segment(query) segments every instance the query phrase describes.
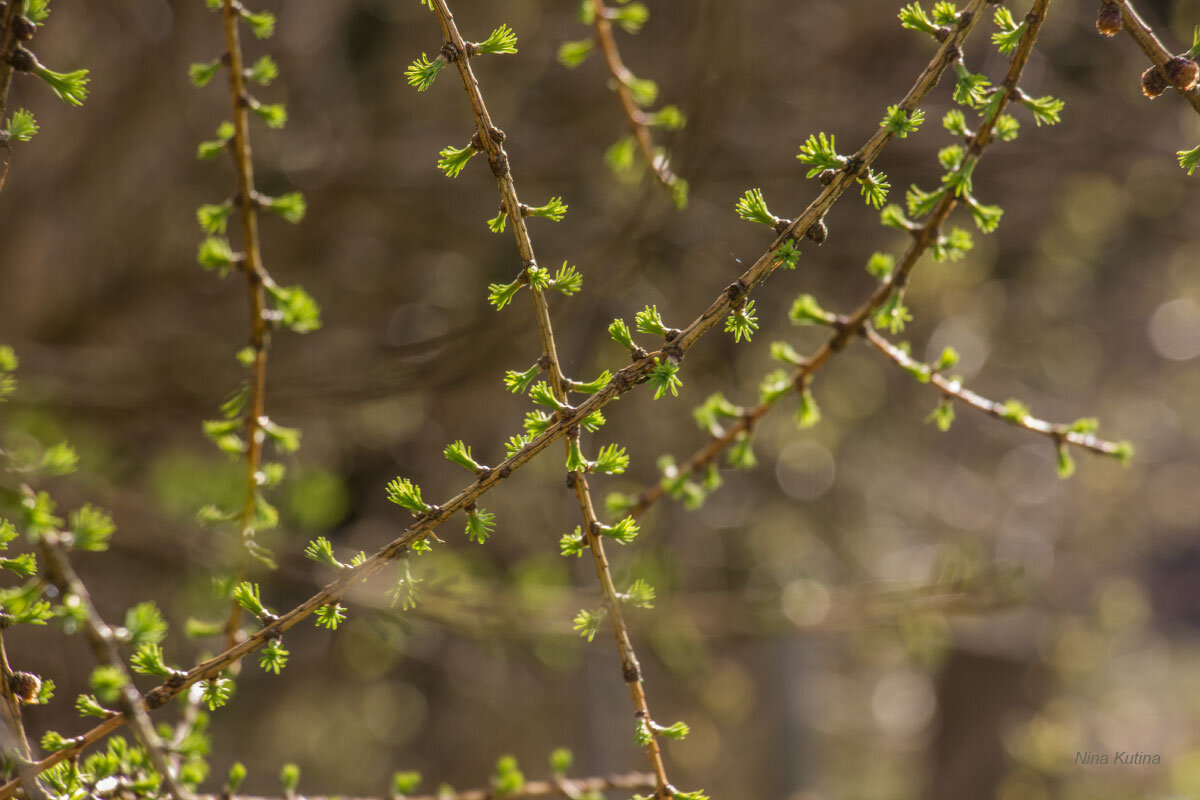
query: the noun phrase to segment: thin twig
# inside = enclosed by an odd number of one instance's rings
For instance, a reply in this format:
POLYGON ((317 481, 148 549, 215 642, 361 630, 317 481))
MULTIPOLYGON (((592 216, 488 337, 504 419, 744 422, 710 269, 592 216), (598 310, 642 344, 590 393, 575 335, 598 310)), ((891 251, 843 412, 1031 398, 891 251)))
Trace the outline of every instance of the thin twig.
POLYGON ((597 41, 614 82, 616 91, 626 120, 642 155, 658 183, 674 198, 675 187, 680 178, 671 170, 667 156, 656 153, 645 114, 634 100, 629 83, 634 77, 622 60, 613 32, 608 7, 600 0, 591 0, 594 16, 593 24, 597 41))
POLYGON ((167 791, 176 800, 190 800, 191 794, 178 780, 176 772, 169 764, 164 747, 146 711, 144 700, 127 670, 112 630, 103 620, 91 599, 90 594, 72 566, 63 543, 55 533, 47 532, 42 535, 40 543, 49 580, 57 587, 64 597, 72 596, 76 599, 83 614, 86 637, 98 663, 109 667, 119 675, 121 684, 121 704, 126 714, 131 714, 134 734, 145 749, 155 768, 160 774, 167 791))
POLYGON ((44 800, 46 795, 37 779, 38 772, 31 768, 31 750, 21 717, 21 699, 17 697, 13 687, 13 671, 9 663, 2 636, 0 631, 0 697, 3 701, 2 707, 5 720, 6 734, 10 737, 14 745, 11 749, 15 762, 19 780, 24 787, 27 795, 32 800, 44 800))
MULTIPOLYGON (((1093 435, 1073 430, 1071 424, 1054 424, 1029 415, 1013 416, 1004 403, 991 400, 965 388, 960 380, 949 378, 939 372, 928 372, 929 382, 946 398, 955 400, 1014 426, 1050 438, 1056 445, 1066 443, 1104 455, 1112 455, 1113 444, 1102 440, 1093 435)), ((929 366, 912 358, 908 353, 888 340, 870 325, 863 327, 864 336, 871 345, 900 367, 920 369, 929 366)))
MULTIPOLYGON (((219 675, 222 671, 315 612, 317 608, 340 597, 352 583, 372 577, 392 561, 406 554, 411 546, 507 478, 588 417, 645 380, 656 360, 683 356, 731 307, 777 268, 776 254, 784 242, 802 234, 827 211, 856 179, 843 170, 749 269, 665 348, 643 356, 617 372, 605 387, 563 414, 545 430, 487 474, 419 518, 394 539, 359 565, 346 569, 311 597, 233 646, 159 685, 145 695, 147 710, 159 708, 193 684, 219 675)), ((960 15, 958 25, 949 33, 900 104, 909 111, 916 108, 949 67, 963 40, 971 32, 988 0, 972 0, 960 15)), ((129 722, 124 714, 105 720, 75 739, 72 746, 50 754, 34 765, 39 773, 73 756, 129 722)), ((887 128, 878 128, 856 156, 864 167, 873 161, 894 136, 887 128)), ((0 786, 0 800, 8 800, 19 787, 17 780, 0 786)))

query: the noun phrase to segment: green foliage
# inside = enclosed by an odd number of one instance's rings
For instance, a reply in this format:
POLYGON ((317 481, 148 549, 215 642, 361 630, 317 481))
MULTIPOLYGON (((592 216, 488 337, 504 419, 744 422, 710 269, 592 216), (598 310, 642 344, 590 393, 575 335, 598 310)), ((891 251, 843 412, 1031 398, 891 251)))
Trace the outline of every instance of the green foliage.
POLYGON ((890 188, 890 184, 883 173, 867 168, 865 175, 860 175, 857 179, 860 185, 860 193, 864 198, 866 203, 878 210, 882 208, 886 202, 890 188))
POLYGON ((406 478, 396 478, 387 485, 387 496, 390 501, 417 514, 428 512, 431 507, 422 500, 420 487, 406 478))
POLYGON ((467 517, 466 534, 469 540, 483 544, 495 529, 495 514, 479 508, 472 508, 467 511, 467 517))
POLYGON ((252 12, 244 8, 240 9, 241 16, 250 27, 254 36, 259 39, 267 39, 274 35, 276 19, 272 13, 266 11, 256 12, 252 12))
POLYGON ((189 77, 194 86, 198 87, 205 87, 211 80, 223 67, 223 63, 221 59, 215 59, 205 63, 192 63, 189 68, 189 77))
POLYGON ((225 121, 219 125, 216 132, 217 139, 204 141, 198 145, 197 156, 200 160, 210 160, 226 151, 235 134, 235 128, 231 122, 225 121))
POLYGON ((639 333, 661 336, 665 338, 669 335, 669 330, 665 324, 656 306, 648 305, 641 311, 636 313, 635 320, 636 328, 639 333))
POLYGON ((634 342, 629 328, 625 322, 621 319, 614 319, 608 328, 609 336, 617 343, 630 350, 636 350, 637 346, 634 342))
POLYGON ((573 629, 589 642, 593 640, 607 614, 607 609, 602 607, 595 610, 582 609, 578 612, 573 621, 573 629))
POLYGON ((1061 112, 1065 104, 1063 100, 1050 96, 1045 96, 1037 98, 1028 97, 1022 93, 1018 93, 1015 98, 1033 114, 1036 125, 1040 126, 1044 124, 1052 125, 1057 124, 1061 121, 1061 112))
POLYGON ((82 69, 66 73, 55 72, 37 63, 33 71, 37 76, 43 80, 60 99, 74 106, 81 106, 87 97, 90 78, 88 69, 82 69))
POLYGON ((1018 25, 1014 20, 1010 11, 1005 6, 998 6, 992 19, 999 30, 993 33, 991 38, 992 42, 1002 54, 1010 56, 1028 27, 1028 21, 1023 21, 1018 25))
POLYGON ((682 385, 682 381, 677 375, 679 366, 669 359, 663 359, 655 358, 652 367, 647 376, 647 383, 654 391, 654 399, 659 399, 669 392, 673 396, 678 396, 678 390, 682 385))
POLYGON ((556 290, 566 296, 571 296, 577 293, 582 289, 583 277, 574 266, 564 261, 561 267, 559 267, 549 285, 556 290))
POLYGON ((266 608, 261 601, 260 588, 257 584, 245 581, 235 585, 232 594, 233 601, 260 620, 263 624, 275 619, 275 615, 266 608))
POLYGON ((467 164, 479 151, 474 145, 469 144, 461 148, 456 148, 452 146, 447 146, 440 151, 437 165, 448 177, 456 178, 467 164))
POLYGON ((294 794, 298 788, 300 777, 300 769, 296 764, 288 763, 281 768, 280 777, 280 781, 285 793, 289 795, 294 794))
POLYGON ((259 196, 257 199, 260 206, 265 209, 279 215, 291 224, 298 224, 304 217, 307 210, 306 201, 303 193, 296 191, 276 197, 259 196))
POLYGON ((755 301, 751 300, 744 305, 735 309, 726 320, 724 328, 725 332, 734 334, 735 342, 739 342, 744 338, 747 342, 751 341, 752 335, 759 328, 758 319, 755 313, 755 301))
POLYGON ((4 128, 4 134, 3 138, 10 142, 29 142, 37 133, 39 128, 32 113, 25 109, 19 109, 10 116, 4 128))
POLYGON ((806 177, 811 178, 828 169, 841 169, 845 164, 845 159, 836 152, 835 137, 831 135, 827 136, 823 131, 815 135, 810 135, 802 146, 797 157, 801 162, 810 166, 806 177))
POLYGON ((640 530, 638 525, 632 516, 626 516, 613 525, 600 525, 600 534, 613 539, 622 544, 629 544, 635 539, 640 530))
POLYGON ((909 111, 901 108, 897 105, 892 105, 887 108, 885 116, 880 125, 894 135, 905 139, 909 133, 917 131, 924 120, 924 112, 920 109, 909 111))
POLYGON ((498 759, 492 781, 493 792, 495 797, 499 798, 520 793, 524 787, 525 779, 519 768, 516 759, 512 756, 506 755, 498 759))
POLYGON ((743 197, 739 199, 735 206, 735 210, 740 218, 773 227, 777 219, 770 211, 766 204, 760 189, 755 188, 746 191, 743 197))
POLYGON ((1188 175, 1193 174, 1197 167, 1200 166, 1200 145, 1190 150, 1177 152, 1178 161, 1181 167, 1186 170, 1188 175))
POLYGON ((545 205, 538 207, 522 207, 522 213, 526 216, 534 216, 546 218, 556 222, 564 218, 569 206, 564 203, 561 197, 552 197, 545 205))
POLYGON ((409 795, 417 791, 422 779, 421 773, 415 771, 395 772, 392 779, 392 791, 394 795, 399 796, 409 795))
POLYGON ((814 296, 810 294, 802 294, 795 299, 788 315, 790 320, 796 325, 832 325, 836 319, 834 315, 822 309, 814 296))
POLYGON ((247 77, 252 81, 262 86, 269 86, 279 75, 279 69, 277 63, 268 55, 262 55, 247 71, 247 77))
POLYGON ((955 68, 957 79, 953 95, 954 102, 972 108, 979 108, 987 104, 991 82, 984 75, 972 73, 959 61, 955 63, 955 68))
POLYGON ((446 459, 463 467, 473 473, 479 471, 483 466, 474 460, 470 447, 460 440, 452 443, 444 448, 443 453, 446 459))
POLYGON ((795 415, 795 421, 798 427, 803 429, 812 427, 819 423, 821 416, 820 410, 814 399, 806 382, 799 394, 799 401, 795 415))
POLYGON ((141 646, 130 660, 131 667, 136 673, 153 675, 163 678, 171 677, 175 671, 166 664, 161 646, 154 643, 148 643, 141 646))
POLYGON ((286 126, 288 118, 286 107, 282 104, 269 104, 263 103, 250 97, 249 109, 257 116, 271 129, 281 129, 286 126))
POLYGON ((259 652, 259 666, 266 672, 271 672, 277 675, 286 667, 289 655, 289 651, 284 648, 280 639, 271 639, 259 652))
POLYGON ((319 627, 323 627, 330 630, 336 630, 340 624, 346 619, 346 610, 338 603, 321 605, 317 610, 314 624, 319 627))
POLYGON ((610 475, 621 474, 627 470, 630 460, 624 447, 614 444, 610 444, 601 448, 595 461, 590 463, 589 467, 591 471, 610 475))
POLYGON ((898 16, 903 28, 920 31, 934 36, 938 35, 939 29, 928 16, 918 1, 902 6, 898 16))
POLYGON ((482 42, 475 45, 475 51, 480 54, 517 54, 517 36, 507 25, 502 24, 492 31, 488 38, 482 42))
POLYGON ((426 91, 433 83, 440 72, 447 64, 445 58, 440 55, 431 62, 424 52, 420 57, 410 64, 405 73, 405 78, 409 85, 414 87, 420 92, 426 91))
POLYGON ((797 265, 801 253, 793 240, 789 238, 785 240, 775 254, 773 263, 780 267, 787 269, 794 269, 797 265))
POLYGON ((161 642, 166 636, 168 629, 168 625, 154 602, 150 601, 145 601, 134 606, 127 611, 124 620, 124 638, 132 647, 139 648, 144 644, 161 642))
POLYGON ((564 42, 559 48, 557 56, 560 63, 567 67, 572 69, 582 64, 592 53, 596 46, 594 38, 589 37, 581 40, 564 42))
POLYGON ((647 583, 644 579, 638 578, 621 597, 624 602, 635 607, 647 609, 653 608, 653 602, 656 598, 656 593, 654 587, 647 583))
POLYGON ((232 694, 234 684, 232 680, 226 677, 219 677, 201 682, 201 698, 210 711, 226 705, 232 694))

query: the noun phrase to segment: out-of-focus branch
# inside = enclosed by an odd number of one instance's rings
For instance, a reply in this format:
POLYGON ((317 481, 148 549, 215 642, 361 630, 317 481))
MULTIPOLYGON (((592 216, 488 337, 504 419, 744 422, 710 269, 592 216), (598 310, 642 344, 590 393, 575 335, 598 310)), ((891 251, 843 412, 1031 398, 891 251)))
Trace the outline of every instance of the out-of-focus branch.
POLYGON ((176 772, 169 764, 165 749, 146 711, 144 699, 134 684, 126 668, 111 628, 104 622, 91 599, 90 594, 70 563, 66 548, 56 533, 47 532, 42 534, 40 542, 48 578, 65 597, 72 596, 77 600, 83 613, 86 636, 97 662, 114 670, 120 677, 122 686, 120 695, 123 712, 130 716, 134 732, 161 776, 167 791, 174 800, 190 800, 191 794, 178 780, 176 772))
MULTIPOLYGON (((505 798, 554 797, 580 798, 588 793, 618 790, 628 791, 655 788, 655 776, 650 773, 634 773, 597 777, 565 778, 553 780, 526 782, 519 791, 501 795, 505 798)), ((493 789, 487 788, 432 795, 406 795, 401 798, 380 798, 310 795, 303 795, 308 800, 492 800, 499 797, 493 789)), ((215 795, 197 795, 195 800, 287 800, 281 797, 219 794, 215 795)))

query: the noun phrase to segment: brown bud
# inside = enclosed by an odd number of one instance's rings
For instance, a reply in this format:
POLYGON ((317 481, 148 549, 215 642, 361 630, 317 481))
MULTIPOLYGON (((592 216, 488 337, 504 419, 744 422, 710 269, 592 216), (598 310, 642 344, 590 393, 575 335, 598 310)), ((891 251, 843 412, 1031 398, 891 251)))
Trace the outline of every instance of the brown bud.
POLYGON ((42 681, 38 676, 28 672, 18 672, 12 674, 9 681, 10 689, 19 701, 26 704, 35 703, 42 687, 42 681))
POLYGON ((1147 98, 1154 99, 1161 95, 1169 85, 1166 78, 1162 74, 1157 67, 1152 66, 1143 73, 1141 78, 1142 92, 1147 98))
POLYGON ((806 237, 818 245, 822 244, 826 241, 828 233, 827 227, 822 220, 817 220, 806 232, 806 237))
POLYGON ((1096 21, 1096 27, 1099 33, 1107 37, 1112 37, 1121 32, 1123 26, 1121 9, 1115 4, 1106 0, 1099 9, 1096 21))
POLYGON ((37 66, 37 60, 29 50, 19 46, 10 55, 9 62, 14 69, 20 72, 32 72, 37 66))
POLYGON ((1170 83, 1179 91, 1187 91, 1195 87, 1200 79, 1200 66, 1194 61, 1184 56, 1178 56, 1169 60, 1166 66, 1166 76, 1170 83))
POLYGON ((836 176, 837 171, 831 169, 827 169, 818 174, 818 179, 821 184, 827 186, 831 184, 836 176))
POLYGON ((18 40, 27 41, 32 39, 38 27, 31 20, 24 16, 19 16, 13 20, 12 26, 14 35, 18 40))

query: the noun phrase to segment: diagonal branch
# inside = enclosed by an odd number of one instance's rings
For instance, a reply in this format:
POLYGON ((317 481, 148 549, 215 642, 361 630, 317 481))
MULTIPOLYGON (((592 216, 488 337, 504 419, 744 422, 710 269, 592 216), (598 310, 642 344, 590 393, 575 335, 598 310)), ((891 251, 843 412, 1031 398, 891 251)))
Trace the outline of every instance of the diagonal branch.
MULTIPOLYGON (((1142 19, 1129 0, 1110 0, 1120 7, 1124 28, 1136 42, 1150 60, 1165 74, 1167 63, 1175 56, 1165 48, 1153 31, 1142 19)), ((1180 93, 1200 115, 1200 85, 1180 93)))
MULTIPOLYGON (((869 297, 849 316, 838 320, 833 334, 816 352, 801 363, 791 376, 791 384, 795 391, 803 391, 815 373, 839 353, 853 337, 861 334, 868 321, 895 291, 903 288, 918 261, 937 240, 943 223, 958 204, 958 198, 953 191, 945 191, 923 224, 910 231, 913 239, 889 278, 879 283, 869 297)), ((1040 30, 1050 0, 1037 0, 1027 18, 1029 24, 1015 50, 1005 80, 997 90, 1002 93, 991 116, 985 119, 968 142, 962 169, 972 169, 991 142, 995 124, 1010 101, 1019 95, 1018 83, 1040 30)), ((713 438, 678 467, 679 474, 692 474, 709 464, 744 433, 748 432, 777 405, 780 397, 763 401, 747 410, 720 435, 713 438)), ((660 483, 641 492, 629 513, 639 517, 666 494, 665 487, 660 483)), ((1103 442, 1101 452, 1116 455, 1118 445, 1103 442)))
POLYGON ((1071 424, 1054 424, 1023 413, 1015 413, 1007 404, 988 399, 964 387, 959 379, 951 378, 932 370, 929 365, 912 358, 907 352, 888 340, 868 324, 863 329, 863 335, 870 344, 894 363, 914 375, 920 374, 948 400, 956 400, 967 406, 1012 425, 1050 438, 1060 449, 1069 444, 1103 455, 1118 455, 1114 450, 1115 444, 1099 439, 1090 433, 1078 430, 1071 424))
MULTIPOLYGON (((15 48, 19 42, 14 22, 24 14, 25 0, 9 0, 0 17, 0 123, 2 123, 7 110, 7 103, 14 67, 10 59, 15 48)), ((0 146, 5 150, 4 163, 0 168, 0 190, 4 188, 12 153, 11 146, 5 136, 0 136, 0 146)))

